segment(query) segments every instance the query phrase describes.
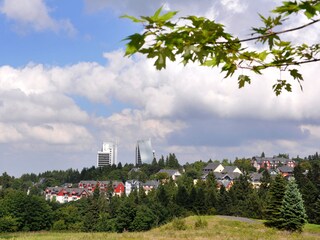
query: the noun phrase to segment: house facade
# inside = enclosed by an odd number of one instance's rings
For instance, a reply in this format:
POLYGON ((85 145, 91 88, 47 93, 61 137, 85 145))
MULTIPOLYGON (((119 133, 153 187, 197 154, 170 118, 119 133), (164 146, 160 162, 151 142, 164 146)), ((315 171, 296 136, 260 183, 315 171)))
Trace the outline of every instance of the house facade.
POLYGON ((90 195, 89 194, 85 189, 79 188, 73 188, 53 187, 47 187, 45 191, 45 199, 48 201, 55 201, 61 203, 67 203, 72 201, 76 201, 82 198, 82 197, 86 197, 90 195))
POLYGON ((280 157, 253 157, 251 161, 252 166, 256 168, 258 172, 261 168, 263 168, 268 170, 271 169, 276 169, 279 167, 283 166, 287 166, 293 168, 297 165, 296 164, 294 160, 280 157))
POLYGON ((217 162, 211 162, 213 163, 209 163, 206 167, 203 168, 203 174, 207 174, 211 172, 222 172, 224 168, 222 164, 217 162))
POLYGON ((102 192, 107 192, 110 185, 112 185, 113 191, 113 195, 120 196, 124 194, 125 192, 125 186, 122 182, 118 181, 100 181, 87 180, 83 181, 80 181, 78 185, 80 187, 78 188, 83 188, 87 190, 88 192, 92 194, 96 188, 97 187, 99 187, 99 190, 102 192))
POLYGON ((173 179, 174 181, 181 176, 181 174, 178 170, 174 169, 162 169, 156 174, 161 173, 167 173, 169 177, 173 179))
POLYGON ((218 186, 219 190, 221 186, 223 186, 228 190, 233 186, 234 182, 238 178, 243 174, 239 168, 235 166, 227 166, 225 167, 221 164, 217 162, 212 162, 214 163, 209 163, 205 168, 204 166, 203 171, 202 180, 206 180, 207 177, 209 173, 213 173, 216 179, 218 186))

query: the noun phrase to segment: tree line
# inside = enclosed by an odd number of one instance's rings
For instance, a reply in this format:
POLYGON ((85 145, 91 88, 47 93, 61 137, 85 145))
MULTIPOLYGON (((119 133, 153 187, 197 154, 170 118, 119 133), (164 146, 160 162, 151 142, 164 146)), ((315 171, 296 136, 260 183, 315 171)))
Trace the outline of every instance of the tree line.
MULTIPOLYGON (((56 171, 49 171, 38 175, 30 174, 23 175, 18 179, 3 174, 0 179, 3 188, 0 192, 0 232, 49 230, 62 231, 108 231, 112 232, 135 231, 145 231, 168 222, 176 218, 192 215, 212 215, 216 214, 238 216, 260 219, 265 219, 267 226, 290 230, 301 230, 305 222, 320 224, 320 160, 301 160, 294 170, 295 181, 288 181, 279 175, 273 179, 267 171, 262 171, 261 185, 259 189, 254 189, 251 184, 247 173, 240 176, 228 191, 223 185, 218 188, 217 182, 213 174, 209 174, 205 182, 199 179, 194 185, 194 177, 200 175, 203 168, 208 162, 199 161, 181 166, 173 153, 166 157, 155 160, 150 164, 145 164, 141 166, 139 175, 130 176, 129 172, 134 166, 129 164, 99 168, 85 168, 80 173, 76 170, 56 171), (133 177, 150 178, 162 167, 171 168, 173 163, 179 168, 183 167, 185 171, 177 181, 167 180, 155 190, 146 195, 142 188, 134 190, 129 196, 111 197, 99 194, 98 187, 91 196, 77 201, 64 204, 44 201, 44 196, 40 194, 48 183, 44 179, 50 179, 49 183, 55 182, 60 184, 72 179, 76 181, 83 176, 91 177, 83 180, 105 180, 100 177, 107 178, 113 176, 129 178, 133 177), (19 189, 15 181, 27 180, 29 176, 29 181, 43 180, 33 186, 34 190, 27 193, 23 187, 19 189), (291 212, 300 212, 298 216, 291 212), (286 219, 294 219, 290 223, 286 219)), ((237 163, 245 166, 249 159, 237 159, 237 163)))

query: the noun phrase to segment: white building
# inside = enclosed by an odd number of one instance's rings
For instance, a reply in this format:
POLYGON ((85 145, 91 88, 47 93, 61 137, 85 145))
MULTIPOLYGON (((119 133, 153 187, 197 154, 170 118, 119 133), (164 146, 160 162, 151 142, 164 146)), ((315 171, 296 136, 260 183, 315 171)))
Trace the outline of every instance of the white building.
POLYGON ((115 164, 116 166, 117 162, 117 144, 113 142, 103 142, 103 146, 101 150, 102 151, 98 151, 97 158, 97 167, 101 167, 115 164))
POLYGON ((154 157, 154 152, 152 148, 151 141, 151 139, 147 139, 149 140, 138 140, 136 146, 135 162, 137 166, 138 166, 144 163, 148 163, 151 164, 154 157))

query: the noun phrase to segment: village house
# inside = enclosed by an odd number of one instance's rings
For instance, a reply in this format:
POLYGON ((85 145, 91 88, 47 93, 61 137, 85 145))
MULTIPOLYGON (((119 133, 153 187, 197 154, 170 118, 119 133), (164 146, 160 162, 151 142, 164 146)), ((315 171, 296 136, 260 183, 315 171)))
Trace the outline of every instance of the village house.
POLYGON ((209 173, 213 173, 215 177, 218 184, 218 188, 219 188, 223 185, 228 191, 231 188, 234 183, 234 181, 242 175, 241 171, 238 167, 234 166, 227 166, 225 167, 221 164, 217 162, 212 162, 214 163, 209 163, 205 168, 204 166, 203 171, 202 180, 206 180, 207 177, 209 173))
POLYGON ((55 201, 61 203, 65 203, 73 201, 76 201, 82 198, 82 197, 86 197, 90 195, 89 194, 85 189, 78 188, 74 188, 54 187, 47 187, 45 191, 45 199, 48 201, 55 201))
POLYGON ((141 182, 137 180, 127 180, 125 183, 125 192, 126 196, 129 196, 130 193, 135 190, 139 191, 140 185, 141 187, 141 182))
POLYGON ((203 174, 207 174, 211 172, 222 172, 222 171, 224 168, 222 164, 218 162, 211 162, 213 163, 209 163, 206 167, 203 168, 203 174))
POLYGON ((142 182, 142 187, 147 195, 148 195, 149 192, 154 190, 158 188, 159 184, 159 181, 153 180, 149 180, 147 181, 143 183, 142 182))
POLYGON ((297 165, 296 164, 294 160, 280 157, 258 157, 256 156, 252 158, 251 162, 252 166, 256 168, 258 172, 261 168, 268 169, 276 169, 279 167, 283 166, 287 166, 293 168, 297 165))
POLYGON ((122 196, 125 192, 125 187, 123 183, 119 181, 96 181, 90 180, 88 181, 80 181, 78 184, 78 188, 72 188, 68 187, 73 185, 71 184, 65 184, 61 187, 50 187, 46 188, 44 192, 46 200, 51 201, 56 201, 60 203, 65 203, 67 202, 79 200, 80 198, 89 196, 93 194, 94 190, 98 187, 100 192, 104 194, 108 191, 108 187, 112 186, 112 196, 122 196))
POLYGON ((280 166, 282 167, 278 167, 278 169, 277 169, 280 174, 284 177, 288 178, 292 176, 293 176, 293 172, 294 168, 289 166, 280 166))
POLYGON ((181 174, 178 170, 172 169, 161 169, 157 174, 161 173, 165 173, 168 174, 169 178, 173 178, 171 179, 174 180, 174 181, 178 179, 177 178, 181 176, 181 174))
POLYGON ((262 173, 253 172, 255 173, 251 173, 250 176, 251 181, 250 181, 254 189, 255 188, 260 188, 261 182, 261 178, 263 177, 262 173))
POLYGON ((131 192, 135 190, 139 191, 142 188, 145 192, 147 194, 151 191, 157 189, 159 185, 159 181, 153 180, 149 180, 145 182, 143 182, 136 180, 129 180, 125 182, 125 192, 127 197, 131 192))
POLYGON ((78 188, 83 188, 87 190, 88 192, 92 194, 97 186, 98 188, 99 186, 99 190, 103 192, 107 192, 108 190, 109 185, 112 184, 113 190, 113 196, 120 196, 125 193, 125 187, 123 183, 119 181, 99 181, 88 180, 84 181, 80 181, 78 185, 80 187, 78 188))

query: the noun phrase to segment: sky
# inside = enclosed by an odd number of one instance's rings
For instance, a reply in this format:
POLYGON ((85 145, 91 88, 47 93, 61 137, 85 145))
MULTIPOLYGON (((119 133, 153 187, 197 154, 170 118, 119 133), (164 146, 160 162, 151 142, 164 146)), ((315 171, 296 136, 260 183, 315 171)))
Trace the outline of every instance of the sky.
MULTIPOLYGON (((276 70, 267 71, 263 76, 254 76, 251 85, 238 90, 237 76, 225 79, 219 70, 192 64, 185 67, 180 62, 168 63, 167 69, 158 72, 153 65, 153 61, 139 54, 130 58, 124 57, 125 39, 128 35, 142 31, 142 27, 119 16, 126 14, 136 16, 152 14, 162 5, 167 10, 179 10, 179 16, 192 15, 206 16, 224 24, 228 31, 243 38, 249 36, 251 27, 260 25, 258 13, 267 15, 281 1, 277 0, 222 0, 218 1, 208 0, 197 1, 191 0, 159 1, 135 0, 70 0, 66 1, 52 0, 0 0, 0 174, 4 172, 18 177, 24 173, 39 173, 48 170, 80 169, 96 165, 97 152, 101 149, 103 141, 118 141, 118 159, 122 164, 135 162, 135 145, 137 140, 150 138, 157 157, 174 152, 181 163, 213 159, 221 160, 226 158, 232 161, 237 157, 251 158, 264 152, 268 156, 286 153, 292 157, 309 155, 319 151, 320 135, 320 98, 319 63, 308 64, 299 69, 304 75, 303 92, 294 81, 292 93, 284 93, 277 97, 272 90, 272 86, 280 73, 276 70)), ((315 25, 297 33, 293 32, 284 37, 297 42, 320 42, 319 26, 315 25)), ((288 27, 302 24, 305 18, 297 17, 287 23, 288 27)))

